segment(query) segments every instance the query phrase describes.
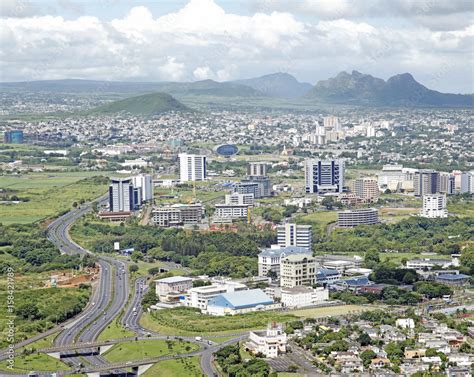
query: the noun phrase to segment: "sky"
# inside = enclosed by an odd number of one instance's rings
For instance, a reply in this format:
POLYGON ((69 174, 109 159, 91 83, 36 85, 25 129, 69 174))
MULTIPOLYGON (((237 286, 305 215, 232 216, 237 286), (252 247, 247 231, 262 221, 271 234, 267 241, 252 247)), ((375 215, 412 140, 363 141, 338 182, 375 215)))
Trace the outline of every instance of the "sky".
POLYGON ((299 80, 313 84, 342 72, 355 70, 386 79, 396 74, 408 72, 427 87, 444 92, 474 93, 474 1, 466 0, 211 0, 164 0, 146 1, 124 0, 0 0, 0 81, 21 81, 70 78, 104 80, 145 81, 194 81, 208 79, 223 81, 253 77, 276 72, 290 73, 299 80))

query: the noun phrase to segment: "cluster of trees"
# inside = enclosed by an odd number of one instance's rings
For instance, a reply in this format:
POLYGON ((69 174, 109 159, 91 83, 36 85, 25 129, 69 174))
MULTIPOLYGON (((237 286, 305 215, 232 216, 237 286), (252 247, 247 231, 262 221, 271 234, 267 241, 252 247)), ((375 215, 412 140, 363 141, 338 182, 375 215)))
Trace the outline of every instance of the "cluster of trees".
POLYGON ((94 265, 95 259, 90 256, 81 257, 80 255, 61 255, 60 251, 47 239, 46 230, 30 224, 20 225, 12 225, 4 226, 0 224, 0 247, 2 247, 0 254, 8 254, 14 258, 0 258, 5 260, 0 260, 0 274, 4 274, 8 267, 13 267, 16 271, 25 272, 39 272, 60 269, 77 269, 94 265))
POLYGON ((227 376, 232 377, 270 377, 276 376, 276 373, 270 371, 269 367, 265 361, 261 359, 254 358, 248 361, 243 361, 240 354, 240 349, 239 345, 229 345, 216 352, 214 355, 216 360, 227 376))
POLYGON ((409 285, 414 283, 419 280, 418 275, 414 269, 398 268, 385 264, 376 265, 374 272, 370 276, 371 280, 377 283, 391 284, 398 285, 409 285))
POLYGON ((192 268, 203 274, 216 275, 226 275, 234 277, 241 277, 250 276, 257 273, 257 261, 256 257, 262 247, 268 247, 276 242, 276 232, 268 228, 257 231, 253 226, 241 225, 238 232, 209 232, 187 231, 180 229, 164 229, 152 226, 139 226, 133 223, 126 227, 85 222, 77 225, 73 229, 73 233, 92 240, 88 245, 94 252, 112 252, 114 242, 120 242, 121 248, 135 248, 132 258, 135 262, 139 260, 157 260, 172 261, 192 268))
MULTIPOLYGON (((89 285, 81 285, 78 289, 72 289, 54 288, 17 290, 15 293, 15 340, 19 342, 36 334, 47 330, 51 328, 56 324, 66 320, 81 312, 88 302, 91 290, 89 285)), ((5 333, 7 324, 5 320, 0 323, 0 331, 5 333)), ((6 298, 7 293, 3 291, 0 295, 1 302, 7 302, 6 298)), ((0 342, 0 349, 7 345, 5 336, 0 342)), ((6 306, 3 306, 0 311, 4 318, 6 317, 6 306)))
POLYGON ((453 291, 450 287, 443 284, 438 283, 434 282, 429 282, 418 282, 413 286, 413 290, 419 294, 423 295, 429 299, 442 297, 446 295, 452 295, 453 291))
POLYGON ((317 245, 318 250, 325 252, 358 252, 373 249, 379 252, 391 251, 398 252, 412 252, 416 253, 427 252, 434 252, 448 255, 460 252, 460 244, 473 240, 474 237, 471 230, 474 226, 474 218, 464 217, 465 218, 451 217, 444 219, 430 219, 418 217, 412 217, 393 224, 381 224, 369 226, 362 226, 349 230, 334 230, 330 236, 324 237, 317 245), (448 238, 454 235, 459 236, 455 238, 448 238))

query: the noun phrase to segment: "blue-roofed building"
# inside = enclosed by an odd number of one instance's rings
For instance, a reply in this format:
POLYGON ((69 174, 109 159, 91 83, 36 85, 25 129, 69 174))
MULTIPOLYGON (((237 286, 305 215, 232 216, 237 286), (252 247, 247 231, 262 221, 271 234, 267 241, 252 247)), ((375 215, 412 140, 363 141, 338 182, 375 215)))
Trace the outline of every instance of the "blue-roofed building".
POLYGON ((367 276, 358 276, 350 279, 341 280, 333 284, 332 287, 333 287, 338 290, 344 290, 346 289, 355 290, 360 287, 370 285, 374 283, 370 281, 367 276))
POLYGON ((276 273, 276 277, 279 278, 280 276, 280 264, 281 258, 291 255, 296 254, 304 254, 312 256, 312 252, 308 248, 292 246, 288 247, 281 247, 273 244, 271 248, 264 249, 258 256, 258 272, 259 276, 268 276, 269 271, 273 271, 276 273))
POLYGON ((238 291, 221 294, 209 300, 207 307, 207 313, 211 315, 221 316, 224 315, 232 315, 245 313, 260 310, 264 310, 275 309, 281 306, 281 304, 277 304, 260 289, 254 289, 250 290, 238 291))
POLYGON ((333 269, 321 268, 317 270, 316 277, 316 282, 319 284, 330 284, 340 280, 342 276, 340 272, 336 269, 333 269))
POLYGON ((435 281, 446 285, 453 286, 461 286, 466 285, 469 281, 470 276, 463 274, 441 274, 435 277, 435 281))

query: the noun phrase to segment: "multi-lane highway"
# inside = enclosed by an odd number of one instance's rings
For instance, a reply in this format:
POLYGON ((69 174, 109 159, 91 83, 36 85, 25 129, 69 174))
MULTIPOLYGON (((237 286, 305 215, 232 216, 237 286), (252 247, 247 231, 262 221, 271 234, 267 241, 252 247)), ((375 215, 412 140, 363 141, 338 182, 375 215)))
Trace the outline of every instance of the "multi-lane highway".
POLYGON ((139 320, 142 313, 141 301, 143 296, 147 289, 146 281, 146 277, 140 277, 135 281, 133 294, 128 306, 124 314, 121 319, 120 323, 126 328, 134 332, 138 335, 145 335, 149 333, 149 330, 145 329, 139 325, 139 320))
MULTIPOLYGON (((141 300, 147 289, 146 278, 142 276, 135 281, 131 297, 127 305, 129 294, 129 283, 128 266, 124 262, 105 256, 99 256, 97 263, 100 269, 100 278, 98 283, 95 287, 90 301, 81 314, 64 324, 62 330, 54 341, 56 350, 61 349, 71 355, 62 359, 71 365, 75 370, 81 369, 88 372, 130 367, 130 366, 159 361, 151 359, 112 365, 99 355, 87 355, 87 349, 81 348, 81 358, 67 349, 75 348, 70 346, 76 344, 87 344, 96 341, 100 333, 123 312, 120 323, 139 337, 166 338, 139 326, 139 320, 142 313, 141 300)), ((90 252, 77 244, 69 238, 69 229, 76 221, 91 211, 93 205, 89 203, 71 211, 63 215, 51 223, 48 228, 48 238, 65 254, 86 254, 90 252)), ((198 342, 201 346, 200 350, 186 354, 173 356, 169 358, 185 357, 201 355, 201 366, 206 376, 215 376, 216 372, 212 364, 212 353, 228 344, 234 343, 244 338, 241 334, 236 334, 235 338, 220 344, 213 343, 204 339, 198 342)), ((196 342, 195 338, 182 338, 187 341, 196 342)), ((98 199, 99 203, 104 202, 105 197, 98 199)), ((89 351, 97 351, 92 346, 89 351)))
MULTIPOLYGON (((100 270, 100 281, 94 292, 90 303, 78 318, 66 325, 63 331, 55 338, 55 345, 62 346, 77 342, 81 343, 94 341, 105 328, 118 316, 125 305, 129 294, 128 269, 126 263, 107 257, 98 257, 98 263, 100 270)), ((92 204, 88 204, 69 212, 52 222, 48 228, 48 238, 65 254, 85 254, 90 252, 70 239, 68 232, 73 223, 92 210, 92 204)), ((88 356, 84 358, 88 363, 101 365, 107 362, 99 356, 88 356)), ((67 357, 65 361, 77 367, 82 364, 82 360, 77 357, 67 357)), ((103 197, 99 199, 99 203, 103 201, 103 197)))

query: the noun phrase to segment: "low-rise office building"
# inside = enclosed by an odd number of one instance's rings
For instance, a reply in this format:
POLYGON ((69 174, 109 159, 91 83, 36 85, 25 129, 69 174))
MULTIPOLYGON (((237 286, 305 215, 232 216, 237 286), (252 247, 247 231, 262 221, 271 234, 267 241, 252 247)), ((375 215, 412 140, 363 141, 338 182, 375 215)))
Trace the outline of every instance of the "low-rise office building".
POLYGON ((216 204, 215 207, 216 210, 214 216, 215 219, 232 219, 247 218, 248 214, 249 205, 245 204, 224 204, 216 204))
POLYGON ((350 228, 355 227, 359 225, 373 225, 379 223, 378 214, 378 210, 375 208, 364 208, 360 209, 348 210, 338 212, 338 217, 337 226, 343 228, 350 228))
POLYGON ((169 301, 168 297, 171 293, 173 297, 177 294, 178 295, 187 293, 193 286, 192 278, 180 276, 171 277, 155 280, 156 288, 156 293, 160 300, 161 301, 169 301))
POLYGON ((435 194, 429 194, 423 195, 423 202, 421 214, 422 217, 431 218, 447 218, 448 214, 446 206, 447 202, 446 201, 446 194, 437 193, 435 194))
POLYGON ((209 300, 208 303, 206 313, 212 315, 219 316, 241 314, 262 310, 269 310, 281 308, 281 304, 275 302, 260 289, 253 289, 251 290, 240 291, 221 294, 209 300))
POLYGON ((254 203, 254 197, 253 193, 247 194, 242 194, 235 192, 234 193, 225 195, 225 204, 230 205, 245 205, 252 206, 254 203))
POLYGON ((243 284, 235 282, 226 282, 222 284, 213 284, 211 285, 192 288, 189 290, 189 294, 183 304, 186 306, 188 306, 200 309, 206 311, 209 300, 221 294, 239 291, 248 290, 247 286, 243 284))
POLYGON ((320 287, 314 288, 307 286, 296 286, 292 288, 281 288, 281 302, 285 307, 292 308, 300 308, 314 306, 323 302, 329 299, 329 292, 327 288, 320 287))
POLYGON ((280 324, 273 323, 268 325, 267 329, 264 331, 253 331, 249 333, 249 340, 246 344, 247 349, 254 354, 264 354, 268 358, 276 358, 279 354, 286 353, 286 348, 288 340, 287 335, 283 330, 280 324))
POLYGON ((174 204, 166 206, 154 208, 152 211, 152 223, 161 227, 177 226, 191 224, 198 224, 201 222, 203 214, 203 206, 200 204, 174 204))

